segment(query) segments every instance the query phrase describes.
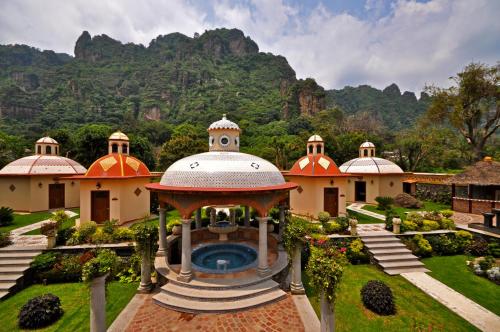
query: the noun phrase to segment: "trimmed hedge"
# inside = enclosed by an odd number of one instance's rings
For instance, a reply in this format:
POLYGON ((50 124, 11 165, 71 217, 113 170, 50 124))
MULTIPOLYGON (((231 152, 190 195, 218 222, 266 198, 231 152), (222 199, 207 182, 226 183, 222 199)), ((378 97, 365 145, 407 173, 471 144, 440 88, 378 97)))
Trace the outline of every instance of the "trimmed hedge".
POLYGON ((57 321, 62 316, 64 312, 61 306, 60 298, 50 293, 44 295, 38 296, 29 300, 21 309, 18 317, 19 319, 19 327, 26 329, 36 329, 45 327, 57 321))
POLYGON ((396 309, 392 292, 390 288, 386 284, 381 281, 377 280, 370 280, 361 290, 361 295, 362 301, 365 307, 370 310, 380 315, 393 315, 396 313, 396 309))

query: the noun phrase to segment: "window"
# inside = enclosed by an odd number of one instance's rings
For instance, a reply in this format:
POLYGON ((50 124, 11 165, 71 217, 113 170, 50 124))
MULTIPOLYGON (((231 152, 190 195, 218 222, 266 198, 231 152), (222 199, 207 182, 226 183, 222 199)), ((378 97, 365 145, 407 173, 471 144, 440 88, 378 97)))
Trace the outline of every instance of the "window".
POLYGON ((365 149, 363 150, 363 154, 365 157, 368 156, 368 151, 369 150, 365 149))
POLYGON ((225 147, 228 146, 230 141, 229 142, 229 137, 225 135, 221 136, 221 137, 219 141, 222 147, 223 146, 225 147))
POLYGON ((42 154, 41 146, 39 144, 37 147, 37 152, 38 154, 42 154))
POLYGON ((128 146, 127 144, 123 144, 122 147, 122 153, 127 154, 128 154, 128 146))
POLYGON ((374 150, 371 150, 371 155, 373 158, 374 154, 374 150))
POLYGON ((55 153, 57 156, 58 152, 58 147, 55 147, 55 153))
POLYGON ((308 149, 309 147, 309 154, 312 154, 313 152, 313 145, 309 145, 308 149))
POLYGON ((214 137, 210 136, 209 139, 209 146, 213 146, 214 142, 214 137))
POLYGON ((235 146, 237 146, 238 148, 239 144, 239 137, 236 137, 235 140, 235 146))
POLYGON ((316 147, 317 151, 317 153, 324 153, 322 151, 322 147, 319 143, 316 147))
POLYGON ((116 144, 112 144, 112 153, 118 153, 118 145, 116 144))
POLYGON ((51 154, 52 152, 51 146, 46 146, 46 154, 51 154))

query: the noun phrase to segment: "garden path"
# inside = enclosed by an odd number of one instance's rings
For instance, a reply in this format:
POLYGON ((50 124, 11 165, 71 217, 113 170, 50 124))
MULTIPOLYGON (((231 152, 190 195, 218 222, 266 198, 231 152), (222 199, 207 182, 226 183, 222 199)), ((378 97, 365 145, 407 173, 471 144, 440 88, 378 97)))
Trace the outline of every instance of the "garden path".
POLYGON ((369 211, 362 208, 362 207, 367 204, 361 203, 353 203, 347 207, 347 209, 359 213, 378 219, 384 221, 386 217, 384 215, 369 211))
POLYGON ((500 317, 447 286, 439 281, 422 272, 402 273, 401 275, 423 291, 472 324, 482 331, 487 332, 495 332, 500 331, 500 317))

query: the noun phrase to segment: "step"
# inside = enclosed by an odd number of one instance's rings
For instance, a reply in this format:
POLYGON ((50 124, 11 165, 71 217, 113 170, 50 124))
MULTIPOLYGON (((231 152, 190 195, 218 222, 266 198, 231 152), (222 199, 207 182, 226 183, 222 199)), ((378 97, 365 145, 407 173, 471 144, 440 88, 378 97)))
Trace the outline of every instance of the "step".
POLYGON ((405 248, 395 248, 393 249, 377 249, 369 250, 371 254, 376 255, 396 255, 407 254, 411 254, 411 252, 409 249, 405 248))
POLYGON ((40 254, 42 252, 0 252, 0 260, 5 259, 26 259, 33 258, 40 254))
POLYGON ((391 236, 383 237, 375 236, 377 237, 372 237, 362 238, 362 241, 365 243, 377 243, 382 242, 380 243, 386 242, 390 243, 391 242, 399 242, 400 240, 396 237, 391 236))
POLYGON ((9 281, 14 282, 23 277, 23 274, 19 274, 18 272, 15 272, 11 274, 0 274, 0 282, 4 282, 9 281))
POLYGON ((381 243, 369 244, 365 244, 368 249, 382 249, 401 248, 406 248, 406 247, 403 243, 399 242, 392 242, 390 243, 381 243))
POLYGON ((266 280, 264 282, 241 288, 222 290, 195 289, 191 288, 191 289, 178 285, 172 283, 168 283, 162 287, 162 292, 172 296, 188 299, 203 301, 235 301, 255 296, 269 292, 280 287, 277 283, 272 280, 266 280))
POLYGON ((8 291, 15 286, 16 286, 16 283, 14 282, 0 282, 0 291, 8 291))
POLYGON ((384 269, 384 272, 390 275, 398 275, 402 273, 419 272, 431 272, 431 271, 424 267, 417 267, 415 268, 396 268, 384 269))
POLYGON ((381 267, 385 269, 396 268, 404 268, 408 267, 409 268, 426 266, 423 263, 418 260, 409 260, 411 261, 395 262, 380 262, 378 263, 381 267))
POLYGON ((2 299, 8 295, 10 293, 8 292, 0 291, 0 299, 2 299))
POLYGON ((201 302, 198 300, 193 300, 172 296, 163 292, 156 294, 153 298, 154 302, 162 306, 173 310, 190 313, 223 313, 244 310, 271 303, 278 301, 286 297, 286 293, 279 289, 272 290, 273 291, 254 297, 243 299, 236 301, 225 301, 201 302))
POLYGON ((15 266, 25 266, 26 268, 29 267, 29 266, 32 261, 32 259, 0 259, 0 267, 15 266))
POLYGON ((32 246, 34 247, 26 246, 23 247, 19 246, 11 246, 13 247, 8 246, 10 247, 5 247, 0 249, 0 253, 35 253, 39 254, 43 252, 42 251, 46 249, 46 247, 38 246, 32 246))
POLYGON ((392 255, 374 255, 374 257, 378 262, 393 261, 397 261, 412 260, 417 259, 419 258, 410 253, 406 254, 392 255))
POLYGON ((12 267, 6 266, 4 267, 0 266, 0 274, 6 274, 23 273, 28 268, 25 266, 10 266, 12 267))

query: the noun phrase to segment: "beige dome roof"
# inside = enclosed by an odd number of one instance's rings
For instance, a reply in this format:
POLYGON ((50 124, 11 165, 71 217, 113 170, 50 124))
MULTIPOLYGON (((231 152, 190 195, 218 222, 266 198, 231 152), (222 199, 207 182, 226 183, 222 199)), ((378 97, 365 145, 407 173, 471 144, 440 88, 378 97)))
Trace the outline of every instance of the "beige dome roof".
POLYGON ((375 145, 371 142, 367 141, 363 143, 360 146, 360 148, 375 148, 375 145))
POLYGON ((227 152, 213 151, 190 156, 177 161, 166 170, 160 182, 161 186, 196 188, 253 188, 275 186, 284 184, 285 180, 278 168, 268 161, 253 155, 237 152, 227 152))
POLYGON ((56 140, 50 137, 43 137, 39 139, 35 142, 38 143, 55 144, 59 144, 56 140))
POLYGON ((86 170, 84 167, 75 161, 64 157, 53 155, 36 155, 32 156, 29 156, 18 159, 8 164, 0 170, 0 176, 3 175, 74 175, 85 174, 86 170))
POLYGON ((209 127, 208 130, 226 129, 235 130, 240 130, 239 126, 235 123, 229 120, 227 120, 226 115, 224 113, 222 119, 212 123, 209 127))
POLYGON ((312 135, 308 140, 308 142, 323 142, 323 140, 320 136, 315 134, 316 135, 312 135))
POLYGON ((110 135, 109 140, 118 140, 129 141, 129 140, 128 136, 121 132, 121 131, 117 131, 110 135))
POLYGON ((364 157, 353 159, 345 163, 340 166, 340 171, 344 173, 361 174, 385 174, 404 173, 400 167, 394 163, 388 160, 376 157, 364 157))

